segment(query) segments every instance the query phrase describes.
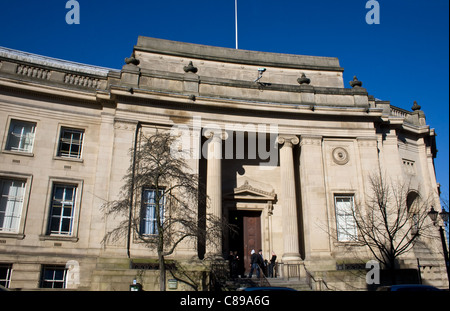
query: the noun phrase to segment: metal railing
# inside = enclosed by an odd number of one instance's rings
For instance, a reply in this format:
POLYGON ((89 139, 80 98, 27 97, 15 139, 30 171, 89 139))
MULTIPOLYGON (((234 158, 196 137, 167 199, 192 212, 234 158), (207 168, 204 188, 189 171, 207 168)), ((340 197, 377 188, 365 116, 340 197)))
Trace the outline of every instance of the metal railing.
POLYGON ((301 277, 301 268, 302 264, 300 263, 277 263, 276 267, 277 269, 277 275, 286 280, 295 279, 300 279, 301 277))
POLYGON ((305 265, 303 265, 307 276, 307 282, 311 289, 315 288, 316 286, 315 290, 319 290, 320 291, 325 290, 324 285, 326 288, 326 290, 331 290, 327 283, 322 277, 316 279, 308 270, 305 265), (314 281, 314 286, 313 284, 314 281))
POLYGON ((270 287, 271 285, 267 278, 266 277, 265 272, 264 274, 263 269, 259 269, 261 270, 260 273, 259 286, 262 287, 270 287))
POLYGON ((267 278, 263 268, 259 267, 260 273, 260 278, 234 278, 234 279, 230 277, 230 272, 228 264, 226 261, 218 261, 211 264, 210 277, 210 281, 209 286, 210 290, 222 290, 227 288, 227 281, 232 281, 238 283, 242 282, 248 286, 270 287, 271 285, 267 278))

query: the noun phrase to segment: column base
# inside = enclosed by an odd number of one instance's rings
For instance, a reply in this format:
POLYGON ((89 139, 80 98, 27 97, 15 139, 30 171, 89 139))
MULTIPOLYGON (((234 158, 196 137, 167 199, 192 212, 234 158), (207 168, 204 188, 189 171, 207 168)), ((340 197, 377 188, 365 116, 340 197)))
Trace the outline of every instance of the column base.
POLYGON ((223 254, 219 253, 213 253, 209 252, 204 254, 204 260, 215 261, 219 261, 224 260, 224 258, 223 254))
POLYGON ((291 262, 296 263, 303 262, 302 257, 301 259, 300 254, 292 253, 285 253, 287 254, 283 254, 282 258, 282 262, 285 263, 289 263, 291 262))

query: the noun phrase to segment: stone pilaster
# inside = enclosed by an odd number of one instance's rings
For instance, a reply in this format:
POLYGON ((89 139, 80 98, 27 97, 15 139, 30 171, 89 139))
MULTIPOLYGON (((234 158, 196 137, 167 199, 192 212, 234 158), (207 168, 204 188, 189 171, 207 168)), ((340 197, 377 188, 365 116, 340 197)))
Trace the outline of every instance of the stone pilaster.
POLYGON ((284 253, 282 257, 283 262, 296 261, 300 261, 298 226, 297 210, 296 189, 294 171, 293 146, 299 143, 298 137, 294 136, 278 136, 278 142, 281 146, 280 153, 281 189, 283 228, 283 233, 284 253))
POLYGON ((371 193, 372 189, 370 179, 374 174, 378 174, 380 171, 378 156, 378 146, 377 137, 358 137, 357 140, 358 144, 359 158, 359 168, 358 168, 361 173, 362 179, 362 187, 359 194, 361 201, 365 203, 365 196, 371 193))
POLYGON ((305 249, 305 260, 313 258, 328 257, 330 253, 329 235, 323 227, 323 222, 327 217, 327 202, 325 184, 325 175, 323 162, 322 143, 322 136, 307 136, 302 135, 300 142, 300 175, 301 193, 304 231, 305 249))
POLYGON ((395 129, 391 129, 385 136, 381 146, 381 159, 380 164, 381 174, 388 178, 393 178, 393 180, 397 179, 402 176, 402 167, 403 167, 401 158, 398 147, 398 137, 395 129))

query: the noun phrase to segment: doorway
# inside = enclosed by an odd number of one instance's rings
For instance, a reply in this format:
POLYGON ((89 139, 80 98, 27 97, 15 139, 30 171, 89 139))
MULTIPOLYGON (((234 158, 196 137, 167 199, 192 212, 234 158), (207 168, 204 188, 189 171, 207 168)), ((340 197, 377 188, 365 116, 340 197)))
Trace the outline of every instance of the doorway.
POLYGON ((239 274, 243 274, 248 275, 250 271, 251 253, 252 250, 259 251, 262 245, 261 240, 261 211, 242 211, 236 210, 234 211, 230 211, 230 224, 235 226, 235 232, 230 232, 230 243, 229 247, 230 251, 237 251, 239 258, 241 258, 239 274))

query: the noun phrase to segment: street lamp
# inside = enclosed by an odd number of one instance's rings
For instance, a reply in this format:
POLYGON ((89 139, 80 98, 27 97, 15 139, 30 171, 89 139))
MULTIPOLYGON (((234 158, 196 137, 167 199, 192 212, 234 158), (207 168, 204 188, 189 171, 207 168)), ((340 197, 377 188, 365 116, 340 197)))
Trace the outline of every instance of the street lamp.
POLYGON ((428 216, 430 217, 433 222, 433 224, 436 224, 437 217, 439 213, 435 210, 433 206, 431 206, 431 208, 429 212, 428 211, 428 216))
MULTIPOLYGON (((449 284, 449 289, 450 287, 450 268, 448 251, 447 250, 447 246, 444 233, 444 229, 439 224, 439 229, 444 256, 449 284)), ((443 209, 442 210, 440 214, 436 210, 435 212, 433 205, 428 213, 428 215, 433 222, 433 223, 436 227, 437 222, 437 218, 438 214, 440 215, 443 221, 447 222, 449 218, 449 213, 443 209)))
POLYGON ((443 209, 442 210, 440 214, 441 217, 445 223, 448 222, 449 218, 449 212, 448 212, 443 209))
POLYGON ((142 291, 142 285, 135 280, 137 279, 134 279, 132 284, 130 286, 130 291, 142 291))

